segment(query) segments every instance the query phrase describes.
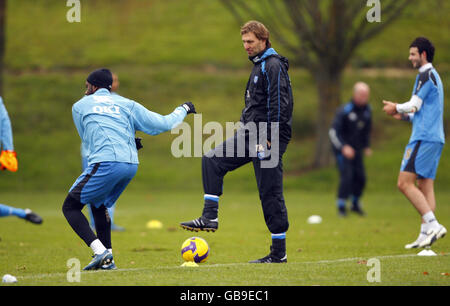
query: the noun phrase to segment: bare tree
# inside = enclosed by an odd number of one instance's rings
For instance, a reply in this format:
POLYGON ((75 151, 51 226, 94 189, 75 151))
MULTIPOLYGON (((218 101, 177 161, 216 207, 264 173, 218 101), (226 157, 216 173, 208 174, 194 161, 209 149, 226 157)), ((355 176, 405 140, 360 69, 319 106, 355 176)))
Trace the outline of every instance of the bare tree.
POLYGON ((336 109, 340 105, 341 83, 343 71, 357 48, 364 42, 378 34, 396 19, 407 5, 411 4, 415 0, 382 0, 382 6, 380 1, 356 0, 262 0, 255 2, 243 0, 221 0, 224 5, 241 25, 245 22, 245 18, 255 19, 264 23, 272 33, 272 39, 277 41, 290 53, 290 57, 293 62, 307 68, 316 81, 318 93, 318 114, 316 122, 316 144, 315 155, 312 166, 316 168, 328 165, 330 161, 330 150, 328 136, 328 130, 336 109), (378 6, 380 10, 381 22, 369 22, 367 16, 378 6))
POLYGON ((3 75, 4 61, 5 43, 6 39, 5 38, 6 32, 5 28, 6 24, 6 8, 7 0, 0 0, 0 96, 2 96, 3 92, 3 75))

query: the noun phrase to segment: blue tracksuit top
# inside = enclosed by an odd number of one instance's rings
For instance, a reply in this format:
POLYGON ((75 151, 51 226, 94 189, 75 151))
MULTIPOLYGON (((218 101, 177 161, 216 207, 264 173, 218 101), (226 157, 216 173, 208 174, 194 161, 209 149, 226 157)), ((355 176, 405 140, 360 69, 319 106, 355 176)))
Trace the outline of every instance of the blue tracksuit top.
POLYGON ((413 127, 411 136, 409 142, 411 143, 419 140, 433 142, 445 143, 444 126, 443 120, 444 110, 444 91, 442 82, 439 75, 431 63, 421 68, 414 84, 413 95, 419 96, 423 101, 421 109, 415 113, 412 122, 413 127))
POLYGON ((186 110, 181 106, 176 108, 171 114, 164 116, 150 111, 140 104, 134 101, 118 95, 111 94, 107 89, 101 88, 93 94, 85 96, 73 105, 72 110, 73 120, 82 141, 82 145, 88 158, 88 165, 101 162, 123 162, 137 164, 139 163, 135 141, 135 132, 140 131, 152 135, 156 135, 169 130, 181 123, 187 114, 186 110))
POLYGON ((0 98, 0 139, 2 150, 14 150, 13 141, 12 131, 10 119, 7 111, 3 103, 3 101, 1 97, 0 98))

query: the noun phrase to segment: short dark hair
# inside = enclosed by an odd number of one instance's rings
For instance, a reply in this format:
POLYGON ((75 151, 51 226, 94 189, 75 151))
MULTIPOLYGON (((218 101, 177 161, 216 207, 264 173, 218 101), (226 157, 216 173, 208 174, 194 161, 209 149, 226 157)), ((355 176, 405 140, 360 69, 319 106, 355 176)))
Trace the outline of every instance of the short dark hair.
POLYGON ((415 47, 419 48, 418 49, 420 55, 421 54, 425 51, 427 56, 427 61, 431 63, 432 63, 434 58, 435 48, 431 41, 424 37, 418 37, 411 43, 410 48, 415 47))

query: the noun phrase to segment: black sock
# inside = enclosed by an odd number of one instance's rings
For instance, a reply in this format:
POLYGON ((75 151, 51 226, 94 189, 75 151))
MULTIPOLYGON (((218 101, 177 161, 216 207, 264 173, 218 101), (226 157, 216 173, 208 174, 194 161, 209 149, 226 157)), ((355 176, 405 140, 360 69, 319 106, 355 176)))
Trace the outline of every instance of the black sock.
POLYGON ((111 236, 111 220, 106 207, 102 205, 98 208, 92 205, 91 204, 92 213, 94 218, 97 235, 98 238, 107 249, 112 249, 111 236))
POLYGON ((212 220, 218 218, 218 204, 219 206, 218 200, 218 196, 217 199, 209 199, 205 194, 205 202, 203 211, 202 216, 206 218, 207 219, 212 220))
POLYGON ((97 238, 91 229, 88 221, 84 215, 81 211, 83 209, 84 205, 69 194, 66 198, 63 204, 62 209, 64 215, 68 222, 79 237, 89 246, 97 238))
POLYGON ((271 253, 277 257, 281 259, 282 258, 286 255, 286 240, 285 238, 279 239, 281 238, 272 238, 272 248, 271 253))
POLYGON ((359 203, 360 205, 359 201, 359 197, 355 196, 353 196, 352 200, 352 204, 354 208, 358 208, 360 206, 359 203))

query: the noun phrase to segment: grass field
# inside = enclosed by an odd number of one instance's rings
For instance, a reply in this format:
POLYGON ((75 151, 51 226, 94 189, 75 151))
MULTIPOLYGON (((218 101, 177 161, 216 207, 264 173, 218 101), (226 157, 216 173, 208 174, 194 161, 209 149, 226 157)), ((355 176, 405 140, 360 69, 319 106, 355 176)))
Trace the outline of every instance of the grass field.
MULTIPOLYGON (((448 34, 450 2, 439 0, 417 2, 385 31, 359 48, 343 76, 341 97, 343 103, 349 99, 353 83, 361 80, 370 84, 374 123, 372 142, 374 155, 366 160, 368 181, 364 202, 368 215, 365 219, 352 216, 344 220, 336 216, 334 198, 337 181, 335 166, 306 172, 314 155, 314 130, 317 113, 317 90, 311 75, 300 67, 292 66, 290 70, 295 100, 293 123, 293 138, 284 158, 285 192, 291 226, 288 233, 288 265, 249 265, 247 261, 267 255, 271 238, 263 220, 252 169, 245 167, 230 173, 225 181, 225 192, 220 205, 220 230, 215 233, 198 234, 210 243, 211 255, 208 262, 197 268, 181 268, 180 248, 183 240, 195 234, 178 229, 178 222, 198 217, 202 208, 201 159, 174 158, 170 153, 170 144, 176 136, 169 133, 154 137, 137 133, 143 138, 144 148, 139 152, 141 164, 137 175, 118 203, 116 222, 127 229, 125 233, 113 233, 114 257, 119 270, 106 272, 83 272, 79 283, 67 282, 67 260, 78 258, 82 267, 90 261, 91 252, 72 231, 62 215, 61 206, 67 191, 81 170, 80 141, 71 118, 71 105, 84 94, 84 81, 88 73, 95 68, 106 66, 118 73, 121 81, 120 94, 136 100, 155 112, 166 114, 185 101, 192 100, 203 115, 203 122, 237 122, 243 107, 243 91, 252 65, 245 55, 239 35, 239 25, 217 0, 124 0, 110 1, 98 0, 82 1, 82 23, 67 23, 65 1, 8 1, 8 9, 3 98, 12 121, 15 149, 18 153, 19 169, 18 173, 0 172, 0 202, 14 206, 34 209, 45 218, 43 226, 35 226, 14 217, 0 219, 0 276, 7 273, 18 277, 18 285, 280 285, 450 285, 450 237, 437 242, 433 249, 439 256, 427 258, 415 256, 419 251, 406 251, 403 246, 416 238, 419 228, 418 215, 395 187, 401 155, 411 131, 408 124, 391 120, 381 110, 381 99, 404 102, 409 98, 416 73, 407 62, 407 46, 417 35, 431 37, 437 47, 435 66, 441 75, 446 93, 450 87, 450 42, 448 34), (381 261, 381 283, 368 283, 366 261, 375 257, 381 261), (313 214, 322 215, 324 222, 319 225, 307 225, 306 218, 313 214), (163 221, 164 229, 150 230, 144 226, 151 219, 163 221)), ((450 229, 450 152, 445 146, 440 163, 436 184, 439 220, 450 229)), ((282 54, 290 57, 274 38, 274 46, 282 54)), ((445 126, 448 135, 450 124, 446 109, 445 126)), ((259 0, 248 0, 258 6, 259 0)))
MULTIPOLYGON (((28 1, 8 1, 8 10, 3 99, 12 121, 15 148, 18 154, 19 172, 0 174, 0 191, 41 191, 64 192, 80 172, 80 143, 71 116, 71 106, 83 95, 85 77, 95 68, 106 66, 117 72, 121 81, 119 93, 141 103, 153 111, 166 114, 185 101, 192 100, 203 117, 203 123, 214 121, 222 123, 238 121, 244 104, 242 95, 252 66, 244 52, 239 34, 239 25, 218 0, 123 0, 111 1, 97 0, 83 1, 81 23, 70 23, 65 19, 68 8, 64 2, 42 0, 38 2, 28 1)), ((450 1, 433 0, 412 5, 385 32, 361 46, 344 76, 342 83, 342 104, 349 100, 353 83, 360 80, 369 83, 372 89, 371 102, 374 115, 374 168, 398 169, 399 157, 410 133, 409 125, 388 119, 381 110, 381 100, 404 101, 409 99, 416 74, 407 61, 407 46, 416 35, 430 36, 437 46, 435 65, 443 80, 445 91, 450 88, 449 53, 443 51, 450 48, 447 29, 450 1), (361 67, 385 67, 380 70, 361 71, 361 67), (419 34, 415 26, 417 18, 422 21, 419 34), (385 71, 386 66, 398 72, 385 71)), ((314 137, 318 96, 315 83, 310 74, 303 69, 292 65, 290 72, 294 92, 293 139, 284 159, 288 186, 295 188, 322 190, 334 182, 334 167, 305 175, 314 157, 314 137)), ((189 178, 199 174, 200 160, 175 159, 169 154, 171 141, 177 136, 168 133, 155 137, 138 133, 144 140, 144 149, 140 152, 141 168, 133 184, 138 189, 145 190, 149 187, 160 190, 175 189, 182 185, 197 189, 200 182, 189 178)), ((377 171, 377 175, 371 177, 370 189, 385 190, 387 181, 396 175, 377 171)), ((245 189, 254 185, 246 175, 238 174, 226 183, 245 189)), ((450 180, 446 166, 440 165, 439 183, 447 187, 450 180)), ((275 39, 274 46, 281 54, 291 57, 275 39)), ((186 122, 193 123, 192 116, 186 122)))
MULTIPOLYGON (((333 196, 329 193, 314 193, 287 191, 285 195, 289 212, 290 226, 287 237, 288 263, 280 265, 254 265, 246 262, 267 255, 270 242, 270 236, 265 226, 256 191, 242 193, 226 189, 220 205, 220 227, 216 233, 196 233, 208 241, 211 251, 208 261, 197 268, 179 267, 182 263, 180 248, 183 241, 194 234, 178 228, 178 222, 197 217, 201 210, 201 194, 154 192, 143 193, 125 192, 116 209, 116 222, 126 228, 125 232, 113 234, 113 250, 118 271, 82 272, 79 284, 67 281, 67 261, 71 258, 79 259, 82 267, 90 261, 91 252, 72 231, 62 215, 60 207, 65 195, 60 193, 30 194, 2 194, 2 202, 21 207, 35 208, 44 218, 43 226, 35 226, 14 217, 3 218, 0 223, 0 275, 11 274, 18 278, 18 285, 134 285, 215 286, 230 285, 234 286, 363 285, 450 285, 449 270, 450 265, 449 238, 440 239, 432 248, 439 256, 431 257, 417 257, 418 250, 404 250, 403 245, 415 239, 418 233, 419 219, 416 213, 399 193, 377 193, 367 194, 364 202, 368 216, 364 218, 352 215, 345 219, 336 217, 333 196), (372 257, 380 260, 381 282, 368 283, 367 274, 370 269, 366 263, 372 257), (157 230, 146 229, 145 223, 152 219, 160 220, 164 225, 163 229, 157 230), (323 218, 322 224, 316 225, 307 224, 306 219, 311 214, 320 214, 323 218)), ((450 226, 450 206, 441 204, 450 201, 450 193, 439 192, 437 196, 440 222, 450 226)))

